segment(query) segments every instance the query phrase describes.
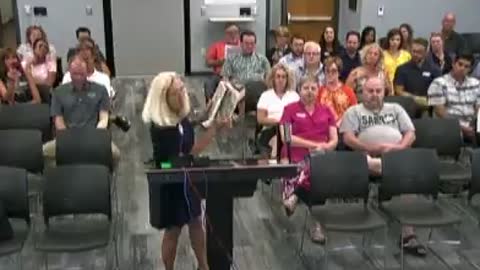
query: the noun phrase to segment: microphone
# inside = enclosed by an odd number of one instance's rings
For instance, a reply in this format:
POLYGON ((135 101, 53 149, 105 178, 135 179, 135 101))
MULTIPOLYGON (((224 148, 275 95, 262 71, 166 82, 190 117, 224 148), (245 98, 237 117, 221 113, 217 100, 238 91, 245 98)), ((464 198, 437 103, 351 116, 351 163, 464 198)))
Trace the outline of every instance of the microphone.
POLYGON ((285 141, 287 149, 287 154, 289 163, 291 163, 291 150, 292 132, 292 124, 288 122, 283 124, 284 141, 285 141))

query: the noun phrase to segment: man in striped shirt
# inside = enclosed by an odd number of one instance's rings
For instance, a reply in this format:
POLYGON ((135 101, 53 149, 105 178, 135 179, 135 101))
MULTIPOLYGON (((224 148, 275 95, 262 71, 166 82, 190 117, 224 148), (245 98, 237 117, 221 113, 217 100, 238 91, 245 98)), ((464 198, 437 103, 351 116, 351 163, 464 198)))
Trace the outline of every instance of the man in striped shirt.
POLYGON ((455 118, 459 120, 464 136, 469 139, 473 139, 475 135, 475 128, 472 121, 476 118, 480 103, 480 84, 479 80, 468 76, 473 64, 474 60, 473 56, 469 54, 458 54, 453 64, 451 72, 434 80, 431 84, 428 90, 428 104, 434 107, 435 115, 441 118, 455 118))

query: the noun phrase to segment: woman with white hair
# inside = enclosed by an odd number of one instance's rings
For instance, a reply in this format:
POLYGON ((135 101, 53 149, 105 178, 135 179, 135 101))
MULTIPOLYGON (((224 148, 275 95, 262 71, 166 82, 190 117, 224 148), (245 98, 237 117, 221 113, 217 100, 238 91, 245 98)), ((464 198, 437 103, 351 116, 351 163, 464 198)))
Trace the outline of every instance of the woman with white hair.
MULTIPOLYGON (((195 155, 202 151, 207 146, 214 136, 217 128, 226 123, 223 121, 211 126, 199 140, 195 141, 194 128, 187 118, 190 111, 190 103, 187 91, 180 77, 175 72, 163 72, 154 77, 144 105, 142 116, 144 122, 150 125, 150 131, 152 142, 154 159, 157 168, 161 168, 165 165, 182 156, 195 155)), ((159 220, 151 220, 152 225, 157 228, 165 229, 162 245, 162 257, 166 270, 173 270, 176 254, 178 238, 184 225, 188 225, 191 244, 201 270, 209 270, 205 247, 205 233, 202 226, 201 217, 201 199, 194 191, 190 185, 178 184, 163 188, 158 204, 151 203, 150 207, 160 212, 159 220)))

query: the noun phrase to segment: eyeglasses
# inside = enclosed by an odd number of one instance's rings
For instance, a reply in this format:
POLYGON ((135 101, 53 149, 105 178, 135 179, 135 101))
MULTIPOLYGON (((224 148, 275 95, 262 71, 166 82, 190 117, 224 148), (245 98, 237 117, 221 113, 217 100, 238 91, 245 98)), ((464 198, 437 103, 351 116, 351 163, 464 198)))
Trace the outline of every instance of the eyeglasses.
POLYGON ((334 74, 338 73, 338 69, 334 68, 330 68, 332 69, 326 69, 325 73, 326 72, 328 74, 334 74))

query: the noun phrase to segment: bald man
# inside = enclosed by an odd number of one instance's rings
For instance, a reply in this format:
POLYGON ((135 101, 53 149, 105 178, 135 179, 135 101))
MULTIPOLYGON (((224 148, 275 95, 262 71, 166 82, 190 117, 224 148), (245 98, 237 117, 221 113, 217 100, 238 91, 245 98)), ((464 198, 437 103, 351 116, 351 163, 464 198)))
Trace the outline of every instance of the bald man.
MULTIPOLYGON (((373 174, 381 175, 381 161, 380 157, 383 153, 410 148, 415 139, 415 131, 413 123, 404 109, 399 105, 395 103, 384 103, 385 85, 385 81, 376 77, 372 77, 365 82, 362 93, 363 103, 351 107, 345 112, 340 128, 340 132, 343 136, 344 143, 352 149, 356 151, 360 151, 366 153, 369 168, 373 174)), ((426 256, 426 248, 417 241, 414 231, 412 227, 407 226, 402 229, 404 230, 401 246, 407 252, 416 256, 426 256)))
POLYGON ((369 161, 369 166, 373 174, 381 174, 381 164, 379 156, 386 152, 404 149, 410 147, 415 139, 415 130, 412 122, 405 110, 399 105, 395 103, 384 103, 385 85, 385 81, 373 76, 365 82, 362 93, 363 103, 350 107, 345 113, 340 128, 340 133, 343 135, 344 143, 354 150, 361 151, 366 153, 369 161))
MULTIPOLYGON (((56 130, 62 130, 72 128, 87 128, 89 127, 107 129, 109 118, 110 100, 107 91, 104 86, 98 84, 87 80, 88 73, 87 70, 87 64, 82 56, 78 54, 72 58, 69 67, 69 71, 71 75, 71 82, 59 86, 53 92, 51 107, 51 116, 53 117, 56 130)), ((55 140, 45 143, 43 150, 46 159, 51 160, 55 160, 55 140)), ((118 148, 112 144, 112 148, 114 161, 118 161, 119 155, 118 148)))
POLYGON ((455 14, 451 12, 447 12, 444 16, 442 20, 442 31, 441 31, 444 42, 444 47, 451 59, 455 59, 456 55, 463 53, 467 49, 465 41, 461 35, 455 31, 456 19, 455 14))

